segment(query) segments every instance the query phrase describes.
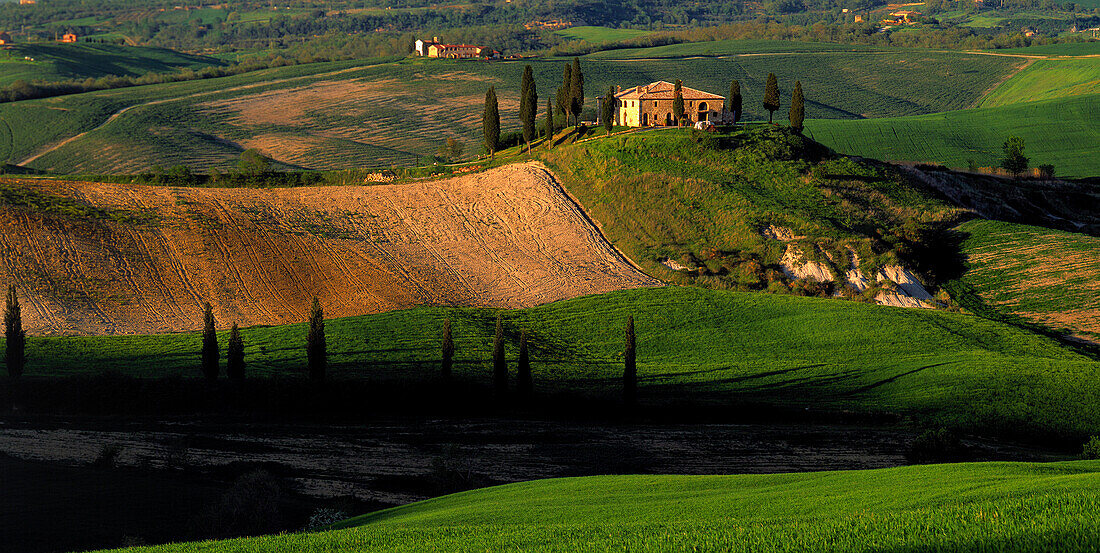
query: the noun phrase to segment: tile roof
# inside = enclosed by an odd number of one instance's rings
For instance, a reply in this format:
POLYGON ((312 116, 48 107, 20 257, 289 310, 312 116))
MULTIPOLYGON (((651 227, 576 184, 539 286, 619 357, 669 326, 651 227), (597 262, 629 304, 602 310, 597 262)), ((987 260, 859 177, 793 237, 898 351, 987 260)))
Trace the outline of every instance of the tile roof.
MULTIPOLYGON (((649 84, 623 90, 615 95, 616 99, 641 100, 659 100, 664 99, 669 100, 674 99, 674 91, 675 85, 666 81, 659 81, 649 84)), ((683 86, 681 92, 684 100, 725 100, 722 96, 701 91, 683 86)))

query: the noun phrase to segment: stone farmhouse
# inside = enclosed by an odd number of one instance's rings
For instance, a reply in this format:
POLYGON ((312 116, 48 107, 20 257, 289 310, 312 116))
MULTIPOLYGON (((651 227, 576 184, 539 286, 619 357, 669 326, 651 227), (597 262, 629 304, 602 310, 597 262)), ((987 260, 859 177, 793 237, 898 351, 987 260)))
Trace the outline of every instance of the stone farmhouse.
POLYGON ((458 59, 489 58, 495 59, 500 57, 500 52, 475 45, 455 44, 444 44, 439 41, 438 37, 433 37, 432 41, 426 41, 419 39, 415 41, 415 50, 418 55, 422 56, 439 58, 458 59))
MULTIPOLYGON (((642 126, 668 126, 676 124, 673 114, 674 84, 666 81, 658 81, 650 84, 617 91, 614 97, 616 120, 616 125, 637 127, 642 126)), ((684 120, 680 123, 687 124, 702 121, 721 123, 727 119, 727 113, 724 107, 725 97, 682 86, 681 92, 684 102, 684 120)), ((604 98, 598 98, 601 103, 604 98)))
POLYGON ((70 32, 63 35, 61 41, 63 43, 76 43, 78 39, 77 35, 71 32, 70 32))

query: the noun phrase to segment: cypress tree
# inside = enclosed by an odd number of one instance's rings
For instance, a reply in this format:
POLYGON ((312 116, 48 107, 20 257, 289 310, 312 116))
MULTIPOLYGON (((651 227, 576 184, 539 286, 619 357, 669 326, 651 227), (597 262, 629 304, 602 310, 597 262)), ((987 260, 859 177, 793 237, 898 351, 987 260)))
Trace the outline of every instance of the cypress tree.
POLYGON ((495 152, 499 145, 500 133, 500 127, 499 108, 495 88, 491 86, 486 93, 484 110, 483 115, 483 132, 485 145, 491 156, 491 159, 495 159, 495 152))
POLYGON ((227 347, 227 375, 230 380, 236 381, 240 381, 244 380, 245 374, 244 347, 238 324, 234 323, 231 329, 227 347))
POLYGON ((5 360, 7 371, 10 377, 17 378, 23 374, 25 366, 25 333, 22 326, 21 315, 21 307, 17 297, 16 288, 13 283, 8 290, 5 314, 5 360))
POLYGON ((623 386, 624 402, 629 406, 635 405, 637 397, 636 342, 634 320, 634 316, 629 316, 625 333, 624 367, 623 386))
POLYGON ((555 131, 554 118, 554 106, 552 100, 548 99, 547 102, 546 110, 545 133, 547 138, 548 148, 552 149, 555 131))
POLYGON ((568 127, 568 116, 570 112, 572 76, 572 67, 566 62, 563 72, 563 80, 561 86, 558 88, 555 100, 558 112, 562 115, 568 127))
POLYGON ((452 332, 451 319, 444 320, 442 343, 441 345, 442 355, 441 376, 445 382, 450 382, 452 375, 454 348, 454 344, 452 336, 452 332))
POLYGON ((763 101, 763 107, 769 111, 769 123, 772 122, 774 112, 780 107, 780 100, 777 79, 773 73, 768 73, 763 101))
POLYGON ((678 79, 674 86, 674 98, 672 108, 672 114, 678 127, 679 127, 684 116, 685 109, 683 96, 682 93, 682 81, 678 79))
POLYGON ((609 136, 614 125, 615 107, 615 86, 610 86, 604 98, 601 108, 601 120, 609 136))
POLYGON ((789 119, 791 128, 800 135, 803 129, 804 115, 804 97, 800 81, 797 80, 792 95, 791 106, 789 112, 789 119))
POLYGON ((527 334, 525 330, 521 334, 519 348, 517 378, 517 387, 520 395, 526 397, 531 397, 533 394, 533 385, 529 359, 529 355, 527 341, 527 334))
POLYGON ((730 88, 729 107, 729 111, 733 113, 735 123, 740 121, 742 114, 742 106, 743 100, 738 80, 732 80, 730 88))
POLYGON ((527 144, 527 149, 530 153, 531 146, 530 144, 536 134, 536 126, 538 103, 538 98, 536 86, 533 76, 533 71, 531 65, 526 65, 523 72, 521 84, 520 117, 522 122, 524 139, 527 144))
POLYGON ((584 102, 584 78, 580 68, 579 58, 575 57, 573 61, 573 65, 570 74, 570 112, 573 114, 575 126, 579 124, 579 116, 583 108, 584 102))
POLYGON ((507 393, 508 381, 508 370, 504 351, 503 330, 502 315, 498 314, 494 339, 493 344, 493 378, 495 391, 499 397, 503 397, 507 393))
POLYGON ((307 340, 307 365, 310 379, 317 382, 323 382, 327 367, 327 348, 324 324, 324 314, 318 298, 314 297, 312 301, 307 340))
POLYGON ((217 379, 219 372, 219 359, 220 357, 214 317, 212 311, 212 305, 208 302, 204 302, 203 306, 204 312, 204 328, 202 338, 202 345, 201 368, 204 375, 207 379, 212 381, 217 379))

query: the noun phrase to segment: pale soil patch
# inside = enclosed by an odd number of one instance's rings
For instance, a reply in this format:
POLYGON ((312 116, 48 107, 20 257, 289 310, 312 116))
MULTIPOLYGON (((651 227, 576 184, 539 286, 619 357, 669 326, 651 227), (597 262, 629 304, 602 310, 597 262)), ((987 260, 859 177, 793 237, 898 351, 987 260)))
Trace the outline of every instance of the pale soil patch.
POLYGON ((333 109, 339 107, 347 109, 366 96, 381 96, 399 82, 395 79, 367 81, 349 79, 338 81, 322 81, 299 87, 266 91, 232 98, 202 103, 196 106, 209 112, 234 113, 229 122, 239 125, 249 125, 272 124, 292 126, 308 123, 307 112, 321 109, 333 109))
POLYGON ((0 280, 16 282, 24 302, 24 324, 32 334, 129 334, 195 330, 201 327, 201 303, 210 300, 222 326, 289 323, 305 320, 311 296, 320 297, 329 317, 342 317, 428 304, 515 308, 619 289, 660 285, 613 248, 544 166, 531 162, 443 181, 411 184, 280 189, 202 189, 27 180, 21 181, 55 194, 82 199, 97 207, 159 213, 158 224, 131 225, 99 220, 72 220, 0 205, 0 280))

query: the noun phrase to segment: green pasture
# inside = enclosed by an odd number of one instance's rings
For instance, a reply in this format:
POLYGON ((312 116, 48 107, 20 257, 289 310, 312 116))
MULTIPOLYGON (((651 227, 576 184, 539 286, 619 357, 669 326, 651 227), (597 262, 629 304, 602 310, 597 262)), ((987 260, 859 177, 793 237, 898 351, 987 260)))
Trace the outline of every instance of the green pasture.
POLYGON ((593 43, 614 42, 652 34, 652 31, 632 29, 619 29, 595 26, 578 26, 555 31, 555 34, 571 40, 582 40, 593 43))
POLYGON ((762 475, 702 476, 643 475, 586 477, 525 482, 459 493, 357 517, 336 525, 337 530, 126 549, 132 552, 243 552, 307 550, 332 552, 371 551, 642 551, 667 552, 718 551, 793 552, 815 551, 928 551, 951 552, 994 551, 1035 552, 1092 550, 1100 528, 1095 494, 1100 492, 1100 465, 1092 460, 1043 464, 1019 463, 982 463, 918 466, 874 470, 762 475))
POLYGON ((603 59, 679 58, 693 56, 728 56, 783 53, 848 52, 877 52, 898 49, 861 45, 789 41, 781 40, 746 39, 742 40, 725 40, 681 43, 655 47, 614 49, 590 54, 586 58, 603 59))
POLYGON ((187 54, 165 49, 90 43, 62 44, 57 43, 15 44, 12 50, 0 50, 0 86, 7 86, 18 80, 31 81, 53 81, 74 79, 97 78, 107 76, 139 76, 149 73, 159 73, 174 72, 183 68, 199 69, 203 67, 224 65, 219 61, 209 57, 187 54), (34 62, 26 61, 25 57, 33 58, 34 62))
POLYGON ((1009 135, 1023 137, 1027 145, 1025 154, 1030 157, 1031 165, 1053 164, 1059 176, 1070 177, 1100 176, 1100 156, 1096 156, 1096 145, 1100 143, 1100 103, 1096 94, 1041 101, 907 117, 858 120, 813 120, 806 123, 807 135, 839 152, 885 160, 930 162, 955 167, 967 167, 970 159, 980 166, 998 166, 1003 155, 1001 146, 1009 135))
MULTIPOLYGON (((534 308, 502 312, 506 330, 508 356, 514 360, 520 329, 528 330, 537 393, 563 393, 617 401, 622 370, 623 326, 631 314, 637 320, 640 403, 653 406, 730 406, 761 405, 783 409, 842 410, 860 414, 899 413, 924 423, 981 431, 1073 437, 1100 431, 1100 363, 1065 349, 1046 337, 977 317, 940 311, 881 307, 861 303, 778 295, 714 291, 688 287, 666 287, 609 293, 558 302, 534 308)), ((327 321, 330 376, 335 381, 354 379, 375 382, 430 383, 437 378, 440 331, 444 319, 452 319, 456 344, 456 378, 489 386, 491 370, 491 345, 496 309, 423 307, 414 309, 327 321)), ((103 371, 143 378, 199 377, 199 334, 149 336, 29 338, 27 378, 95 375, 103 371)), ((305 324, 243 329, 249 375, 253 378, 295 377, 305 374, 305 324)))
POLYGON ((1100 60, 1089 58, 1069 58, 1071 59, 1038 60, 995 89, 981 100, 981 107, 993 107, 1017 103, 1093 94, 1100 94, 1100 60))
POLYGON ((1094 40, 1059 44, 1052 44, 1008 49, 996 50, 999 53, 1015 53, 1033 55, 1058 56, 1083 56, 1100 55, 1100 41, 1094 40))

